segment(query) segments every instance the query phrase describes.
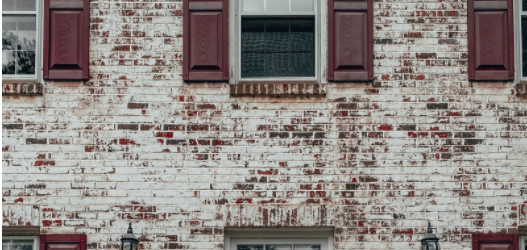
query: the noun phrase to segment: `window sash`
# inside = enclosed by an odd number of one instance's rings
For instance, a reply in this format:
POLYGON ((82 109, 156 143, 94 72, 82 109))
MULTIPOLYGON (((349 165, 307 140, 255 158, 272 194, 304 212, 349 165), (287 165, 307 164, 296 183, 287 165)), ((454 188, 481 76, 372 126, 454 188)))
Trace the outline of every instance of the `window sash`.
MULTIPOLYGON (((254 47, 248 48, 244 51, 242 48, 242 60, 246 56, 252 55, 264 60, 262 65, 252 73, 263 73, 263 76, 245 76, 249 78, 292 77, 314 77, 315 69, 315 53, 314 40, 316 39, 315 34, 314 17, 297 19, 293 18, 269 18, 259 18, 255 19, 251 18, 242 19, 242 25, 245 23, 259 24, 264 29, 253 32, 262 35, 263 40, 262 47, 254 47), (281 48, 276 48, 270 40, 269 34, 271 33, 269 24, 277 24, 277 22, 283 24, 282 28, 287 27, 287 49, 285 44, 286 40, 282 40, 281 48), (304 46, 308 43, 302 43, 301 48, 293 45, 299 45, 299 40, 295 40, 293 28, 300 23, 307 23, 311 24, 309 31, 304 32, 312 36, 309 40, 310 46, 304 46), (277 68, 267 68, 278 61, 271 58, 277 56, 286 56, 288 60, 278 60, 285 63, 286 61, 288 69, 280 68, 279 71, 286 71, 284 76, 272 76, 272 69, 277 70, 277 68), (307 63, 302 67, 298 68, 299 59, 303 56, 309 56, 310 65, 309 74, 305 74, 301 68, 307 68, 307 63)), ((285 36, 285 29, 281 34, 285 36)), ((242 64, 242 77, 244 68, 242 64)), ((242 38, 242 46, 243 48, 244 43, 242 38)), ((243 30, 241 35, 244 36, 243 30)), ((296 39, 302 39, 298 37, 296 39)))
POLYGON ((33 240, 33 243, 32 250, 39 250, 39 240, 37 236, 2 236, 2 241, 5 240, 33 240))
POLYGON ((36 15, 37 13, 37 11, 2 11, 2 15, 36 15))
POLYGON ((265 245, 275 245, 273 244, 282 245, 303 245, 308 244, 315 245, 319 245, 321 246, 320 250, 329 250, 328 242, 327 238, 321 238, 308 238, 304 239, 294 238, 273 238, 269 239, 249 238, 231 238, 230 243, 230 250, 238 250, 237 245, 264 245, 264 249, 265 250, 265 245))
POLYGON ((36 2, 35 11, 2 11, 2 19, 4 15, 31 15, 36 17, 36 25, 35 30, 36 34, 35 63, 35 74, 30 75, 28 74, 19 75, 15 74, 2 74, 2 81, 11 82, 19 82, 23 81, 30 82, 37 82, 42 79, 41 75, 42 55, 42 37, 43 39, 42 18, 41 9, 44 1, 35 0, 36 2))
MULTIPOLYGON (((518 66, 519 76, 521 80, 527 80, 526 72, 523 72, 524 65, 523 65, 525 60, 527 60, 527 58, 523 58, 523 51, 527 49, 527 48, 523 48, 523 39, 524 37, 522 23, 522 19, 527 18, 527 11, 522 11, 519 17, 518 25, 519 29, 518 35, 519 39, 519 44, 518 42, 519 49, 519 53, 517 53, 518 57, 520 58, 519 61, 518 66)), ((527 36, 527 34, 524 35, 527 36)))
POLYGON ((279 11, 281 12, 275 11, 267 10, 268 4, 266 3, 273 0, 252 0, 254 1, 258 1, 262 3, 264 7, 259 9, 261 10, 253 11, 244 11, 244 5, 249 0, 238 0, 239 6, 239 11, 241 15, 259 15, 257 16, 266 15, 274 15, 278 16, 289 15, 312 15, 310 16, 316 15, 317 11, 317 6, 318 0, 312 0, 313 2, 313 11, 301 11, 295 10, 294 11, 292 2, 297 0, 279 0, 280 1, 286 2, 287 1, 288 9, 287 11, 279 11))
POLYGON ((236 82, 244 81, 259 82, 286 81, 315 82, 315 81, 320 82, 320 68, 321 64, 320 59, 320 48, 321 40, 320 36, 321 32, 320 4, 320 0, 314 0, 314 12, 283 12, 279 13, 275 12, 243 12, 242 9, 243 5, 242 0, 236 0, 237 7, 236 24, 236 62, 236 82), (314 55, 315 59, 314 63, 315 67, 315 76, 311 77, 273 77, 243 78, 241 74, 241 62, 242 58, 241 45, 241 41, 242 17, 245 16, 274 17, 283 18, 301 16, 310 17, 314 17, 315 21, 315 46, 314 55))
POLYGON ((522 18, 527 18, 527 10, 522 10, 522 5, 524 0, 513 0, 514 5, 513 10, 515 11, 514 18, 514 36, 515 52, 514 56, 515 64, 515 82, 527 81, 527 76, 523 77, 523 54, 522 49, 523 51, 522 44, 522 18))

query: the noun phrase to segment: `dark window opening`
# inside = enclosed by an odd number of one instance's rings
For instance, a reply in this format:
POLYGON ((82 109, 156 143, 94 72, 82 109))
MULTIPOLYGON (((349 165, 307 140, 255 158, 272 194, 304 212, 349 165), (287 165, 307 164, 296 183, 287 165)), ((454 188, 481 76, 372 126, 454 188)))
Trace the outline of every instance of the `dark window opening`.
MULTIPOLYGON (((527 17, 525 17, 521 19, 521 30, 522 48, 522 73, 523 77, 527 77, 527 17)), ((524 3, 527 2, 527 1, 524 1, 524 3)))
POLYGON ((242 18, 241 46, 241 75, 245 78, 274 77, 315 77, 315 22, 314 18, 242 18))

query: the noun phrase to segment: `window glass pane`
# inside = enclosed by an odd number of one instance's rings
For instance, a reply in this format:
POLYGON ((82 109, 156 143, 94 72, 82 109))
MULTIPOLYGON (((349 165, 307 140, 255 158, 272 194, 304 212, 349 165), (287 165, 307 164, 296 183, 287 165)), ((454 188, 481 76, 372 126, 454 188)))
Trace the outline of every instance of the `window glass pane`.
POLYGON ((308 244, 310 245, 304 244, 300 245, 294 245, 294 250, 319 250, 321 249, 320 245, 314 245, 308 244))
POLYGON ((265 28, 265 24, 264 20, 258 19, 247 19, 242 22, 242 52, 264 52, 265 46, 264 48, 265 38, 264 34, 265 28))
POLYGON ((522 73, 523 77, 527 77, 527 18, 523 18, 522 21, 521 27, 522 37, 522 67, 522 73))
POLYGON ((289 51, 289 21, 281 19, 276 20, 271 20, 266 22, 266 49, 265 47, 266 52, 284 52, 289 51))
POLYGON ((244 18, 242 21, 242 41, 241 48, 242 52, 241 69, 241 74, 243 78, 250 77, 315 77, 315 44, 314 35, 315 31, 314 18, 244 18))
POLYGON ((35 15, 2 15, 3 22, 2 39, 2 70, 3 74, 12 74, 34 75, 36 66, 35 67, 36 33, 36 19, 35 15))
POLYGON ((2 0, 2 11, 13 11, 14 9, 14 1, 16 0, 2 0))
POLYGON ((289 0, 266 0, 266 12, 289 12, 289 0))
POLYGON ((266 250, 291 250, 292 248, 292 246, 290 245, 277 245, 271 244, 273 245, 266 245, 266 250))
POLYGON ((264 249, 263 245, 238 245, 237 248, 237 250, 262 250, 264 249))
POLYGON ((3 15, 2 18, 2 50, 16 50, 17 43, 16 28, 16 17, 3 15))
POLYGON ((242 67, 241 71, 242 77, 261 77, 265 76, 265 54, 263 53, 242 53, 242 67))
POLYGON ((35 52, 27 51, 18 51, 17 54, 17 63, 16 74, 35 74, 35 52))
POLYGON ((266 75, 270 77, 289 76, 290 76, 289 71, 289 53, 267 53, 265 58, 266 62, 266 75))
POLYGON ((19 17, 18 24, 18 50, 29 50, 34 51, 36 47, 36 17, 34 16, 28 16, 26 17, 19 17))
POLYGON ((523 0, 522 2, 522 6, 524 7, 522 7, 523 11, 527 11, 527 0, 523 0))
POLYGON ((15 57, 16 52, 14 51, 2 51, 2 74, 15 74, 15 67, 16 61, 15 57))
MULTIPOLYGON (((294 12, 314 12, 314 0, 291 0, 291 10, 294 12)), ((525 1, 527 0, 523 0, 525 1)))
POLYGON ((293 20, 291 23, 291 52, 314 52, 314 20, 304 19, 302 20, 293 20))
POLYGON ((264 0, 243 0, 242 4, 243 8, 243 12, 264 12, 264 0))
POLYGON ((33 240, 2 240, 2 250, 32 250, 33 246, 33 240))
MULTIPOLYGON (((18 11, 35 11, 36 9, 36 4, 35 0, 16 0, 15 3, 15 10, 18 11)), ((1 0, 3 1, 5 0, 1 0)))
POLYGON ((291 56, 291 66, 290 73, 291 71, 291 76, 296 77, 314 77, 314 53, 292 53, 291 56))

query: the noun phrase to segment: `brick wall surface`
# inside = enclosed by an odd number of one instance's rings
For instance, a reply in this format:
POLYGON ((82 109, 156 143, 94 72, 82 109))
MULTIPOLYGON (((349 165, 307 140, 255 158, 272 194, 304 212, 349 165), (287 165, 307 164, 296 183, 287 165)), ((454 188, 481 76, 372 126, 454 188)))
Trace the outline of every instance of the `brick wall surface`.
POLYGON ((86 82, 44 82, 41 96, 4 95, 2 99, 3 226, 33 225, 41 227, 41 233, 88 233, 88 249, 116 249, 129 221, 133 221, 134 231, 140 237, 142 249, 223 249, 224 227, 335 227, 335 249, 416 249, 429 219, 436 228, 444 250, 470 250, 472 233, 516 233, 519 226, 526 226, 527 184, 527 98, 516 96, 514 82, 469 82, 467 72, 467 8, 465 0, 377 0, 374 5, 375 79, 372 83, 330 83, 325 85, 325 96, 231 96, 229 83, 183 83, 182 78, 182 0, 91 0, 90 64, 91 79, 86 82))

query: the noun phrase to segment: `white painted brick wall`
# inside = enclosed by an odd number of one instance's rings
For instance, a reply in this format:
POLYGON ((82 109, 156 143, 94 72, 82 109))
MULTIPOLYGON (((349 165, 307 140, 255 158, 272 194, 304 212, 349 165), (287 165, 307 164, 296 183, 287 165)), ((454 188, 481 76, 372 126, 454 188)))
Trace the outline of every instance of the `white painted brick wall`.
POLYGON ((417 249, 428 219, 437 228, 443 250, 470 250, 472 233, 516 233, 518 226, 527 226, 527 99, 515 96, 514 82, 468 83, 467 62, 466 1, 375 1, 375 81, 371 83, 328 83, 325 97, 232 97, 227 83, 182 83, 182 0, 124 1, 91 0, 90 66, 91 80, 87 82, 45 82, 43 96, 4 96, 2 104, 3 134, 3 226, 39 225, 42 233, 86 233, 90 249, 115 249, 130 220, 145 249, 223 249, 223 230, 226 226, 259 227, 334 226, 336 249, 417 249), (286 214, 296 212, 294 221, 286 214))

